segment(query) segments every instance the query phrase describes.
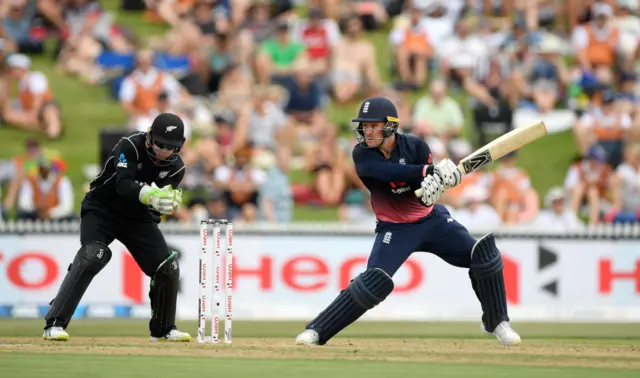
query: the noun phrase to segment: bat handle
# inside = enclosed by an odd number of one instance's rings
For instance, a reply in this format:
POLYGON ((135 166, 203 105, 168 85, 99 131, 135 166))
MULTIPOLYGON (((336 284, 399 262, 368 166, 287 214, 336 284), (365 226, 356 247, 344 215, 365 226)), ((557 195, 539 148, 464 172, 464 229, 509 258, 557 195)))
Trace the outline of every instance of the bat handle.
POLYGON ((416 196, 417 197, 422 197, 424 190, 421 188, 420 188, 416 190, 415 189, 414 193, 416 196))

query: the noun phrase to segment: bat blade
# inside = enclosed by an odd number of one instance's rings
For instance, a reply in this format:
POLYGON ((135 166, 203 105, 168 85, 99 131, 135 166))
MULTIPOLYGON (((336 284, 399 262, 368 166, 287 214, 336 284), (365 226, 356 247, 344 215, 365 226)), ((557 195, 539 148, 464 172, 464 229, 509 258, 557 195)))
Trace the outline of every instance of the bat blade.
MULTIPOLYGON (((462 174, 467 174, 480 169, 514 151, 548 134, 545 123, 541 121, 530 125, 512 130, 508 133, 503 135, 477 150, 470 155, 462 159, 458 165, 458 168, 462 174)), ((415 190, 415 196, 421 197, 423 192, 422 188, 415 190)))

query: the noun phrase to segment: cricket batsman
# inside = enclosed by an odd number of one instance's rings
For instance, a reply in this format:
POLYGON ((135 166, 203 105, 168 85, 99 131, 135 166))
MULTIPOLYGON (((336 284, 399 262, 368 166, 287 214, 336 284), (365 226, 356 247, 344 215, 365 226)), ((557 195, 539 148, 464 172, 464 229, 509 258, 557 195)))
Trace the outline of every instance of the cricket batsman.
POLYGON ((394 289, 393 276, 414 251, 429 251, 453 266, 468 269, 472 287, 480 303, 483 312, 481 330, 494 336, 505 346, 521 343, 521 338, 512 328, 509 322, 503 274, 503 263, 493 235, 489 234, 476 241, 463 226, 455 221, 444 206, 436 204, 445 189, 453 188, 461 182, 461 175, 455 164, 447 158, 434 165, 429 147, 421 138, 397 133, 399 122, 397 111, 392 102, 382 97, 368 98, 361 106, 357 117, 353 120, 358 141, 352 154, 358 176, 370 191, 373 208, 377 219, 376 236, 365 271, 355 277, 328 307, 306 325, 306 329, 297 336, 296 343, 306 345, 323 345, 342 330, 383 301, 394 289), (420 199, 413 191, 421 186, 424 191, 420 199))
POLYGON ((67 341, 70 335, 65 331, 80 301, 92 280, 108 263, 113 255, 108 246, 116 239, 126 246, 143 272, 151 278, 150 292, 151 318, 149 325, 151 341, 191 341, 191 335, 178 331, 175 324, 176 307, 179 284, 179 267, 176 253, 169 250, 158 225, 161 215, 168 215, 180 208, 182 192, 176 189, 184 177, 185 165, 179 153, 185 141, 183 121, 175 114, 163 113, 156 117, 148 131, 134 133, 120 140, 107 160, 103 169, 91 184, 81 206, 80 247, 46 315, 43 340, 67 341))

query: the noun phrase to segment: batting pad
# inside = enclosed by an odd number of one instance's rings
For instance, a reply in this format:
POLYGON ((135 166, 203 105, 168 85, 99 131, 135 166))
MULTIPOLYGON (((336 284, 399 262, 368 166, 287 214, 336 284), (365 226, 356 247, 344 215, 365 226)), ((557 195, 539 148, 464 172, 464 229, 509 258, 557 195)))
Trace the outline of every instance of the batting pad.
POLYGON ((307 325, 306 329, 313 329, 319 334, 319 345, 324 345, 333 337, 342 330, 362 316, 366 312, 379 304, 393 291, 394 285, 393 281, 387 273, 378 268, 373 268, 365 271, 352 280, 348 287, 342 291, 334 301, 312 321, 307 325))
POLYGON ((180 273, 178 260, 169 258, 163 263, 152 278, 149 295, 151 304, 152 315, 149 324, 151 336, 156 337, 163 337, 172 330, 175 326, 177 299, 179 288, 179 281, 180 273))
POLYGON ((477 242, 474 246, 472 250, 470 269, 470 274, 474 288, 482 306, 483 314, 483 322, 487 331, 492 332, 498 324, 504 321, 509 321, 504 280, 503 273, 503 264, 501 254, 496 245, 493 234, 488 234, 477 242))
POLYGON ((89 242, 81 247, 70 266, 54 300, 50 304, 51 306, 45 316, 47 327, 52 326, 58 326, 66 329, 78 305, 93 279, 108 263, 112 257, 112 253, 106 244, 95 242, 89 242))

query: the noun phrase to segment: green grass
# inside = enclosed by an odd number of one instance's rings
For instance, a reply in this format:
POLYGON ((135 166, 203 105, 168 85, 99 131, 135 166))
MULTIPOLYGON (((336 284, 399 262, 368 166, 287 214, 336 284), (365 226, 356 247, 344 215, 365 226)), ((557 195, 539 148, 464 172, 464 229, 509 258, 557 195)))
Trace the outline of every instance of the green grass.
MULTIPOLYGON (((188 377, 219 374, 229 378, 258 376, 268 378, 380 377, 535 377, 545 376, 557 378, 636 377, 640 370, 640 324, 580 324, 526 323, 516 324, 524 340, 520 346, 507 348, 500 346, 494 339, 479 334, 477 323, 455 323, 363 322, 355 323, 323 347, 309 348, 295 346, 292 339, 304 326, 304 322, 234 322, 234 340, 232 345, 216 345, 152 343, 146 342, 147 324, 142 320, 74 320, 70 326, 71 340, 63 343, 47 342, 37 339, 42 326, 42 320, 3 319, 0 323, 0 377, 39 378, 43 376, 54 378, 138 377, 148 375, 158 378, 188 377)), ((195 322, 180 322, 179 327, 187 331, 195 328, 195 322)))
MULTIPOLYGON (((34 69, 44 72, 48 77, 52 88, 62 106, 62 116, 66 129, 64 137, 60 141, 47 142, 48 147, 59 150, 69 164, 69 176, 74 184, 77 210, 83 195, 83 186, 85 179, 82 170, 83 165, 99 162, 98 132, 101 128, 123 125, 126 120, 125 115, 117 103, 110 98, 106 88, 85 85, 73 78, 62 76, 54 71, 52 61, 49 55, 33 58, 34 69)), ((550 187, 562 183, 566 170, 577 151, 570 132, 549 136, 523 149, 519 158, 519 165, 529 172, 535 189, 543 196, 550 187)), ((118 21, 132 30, 143 42, 147 37, 160 34, 167 30, 166 26, 144 22, 139 13, 123 13, 118 10, 119 0, 102 1, 106 8, 114 12, 118 21)), ((8 158, 23 152, 25 139, 32 134, 10 128, 5 125, 0 128, 0 139, 3 147, 0 151, 0 159, 8 158)), ((376 46, 376 60, 384 80, 389 80, 390 57, 387 42, 388 29, 372 33, 367 36, 376 46)), ((337 216, 336 208, 322 208, 296 207, 294 214, 296 220, 335 220, 337 216)), ((357 110, 357 104, 343 105, 330 104, 329 109, 329 116, 332 121, 341 124, 348 122, 357 110)), ((306 180, 304 173, 298 172, 291 176, 297 182, 306 180)), ((472 136, 472 131, 468 122, 466 134, 472 136)), ((423 94, 419 93, 410 95, 413 100, 423 94)), ((465 103, 464 99, 460 97, 461 103, 465 103)))

